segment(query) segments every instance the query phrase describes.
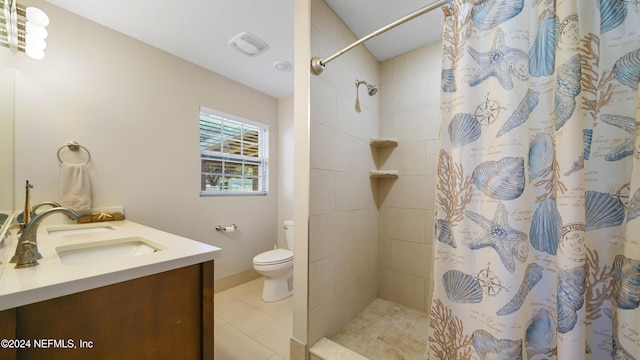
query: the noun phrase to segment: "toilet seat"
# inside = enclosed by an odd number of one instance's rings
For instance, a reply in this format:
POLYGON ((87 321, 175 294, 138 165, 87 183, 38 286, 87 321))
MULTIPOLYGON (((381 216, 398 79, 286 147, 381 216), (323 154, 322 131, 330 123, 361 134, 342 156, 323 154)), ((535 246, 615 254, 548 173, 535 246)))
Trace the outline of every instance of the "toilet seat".
POLYGON ((267 251, 257 255, 253 259, 253 263, 256 265, 274 265, 286 263, 292 261, 293 257, 293 251, 286 249, 276 249, 267 251))

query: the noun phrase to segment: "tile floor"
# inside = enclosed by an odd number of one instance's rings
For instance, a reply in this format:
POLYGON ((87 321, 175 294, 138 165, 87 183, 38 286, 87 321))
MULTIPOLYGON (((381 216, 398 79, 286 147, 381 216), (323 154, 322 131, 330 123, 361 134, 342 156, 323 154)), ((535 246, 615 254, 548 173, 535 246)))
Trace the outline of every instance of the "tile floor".
MULTIPOLYGON (((263 277, 218 293, 214 295, 215 360, 289 360, 290 342, 292 323, 293 298, 289 297, 281 301, 270 303, 262 301, 261 296, 263 277)), ((382 299, 376 299, 355 319, 330 340, 372 360, 412 360, 425 359, 427 350, 428 322, 428 314, 382 299)))
POLYGON ((331 340, 372 360, 415 360, 426 359, 428 342, 428 314, 388 301, 378 298, 373 301, 368 307, 335 336, 331 340))
POLYGON ((214 295, 214 351, 216 360, 289 360, 290 340, 292 329, 292 320, 293 304, 291 296, 281 301, 269 303, 262 301, 261 296, 263 277, 218 293, 214 295))

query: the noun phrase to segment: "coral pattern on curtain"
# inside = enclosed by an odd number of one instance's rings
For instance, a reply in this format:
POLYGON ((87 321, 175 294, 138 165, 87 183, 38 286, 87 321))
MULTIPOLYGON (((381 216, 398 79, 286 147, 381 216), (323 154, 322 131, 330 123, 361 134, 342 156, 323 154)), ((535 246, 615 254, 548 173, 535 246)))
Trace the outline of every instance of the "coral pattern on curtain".
POLYGON ((434 251, 434 293, 430 312, 429 359, 640 359, 640 142, 637 138, 638 84, 640 77, 640 5, 637 0, 458 0, 445 7, 444 23, 440 145, 438 165, 434 251))

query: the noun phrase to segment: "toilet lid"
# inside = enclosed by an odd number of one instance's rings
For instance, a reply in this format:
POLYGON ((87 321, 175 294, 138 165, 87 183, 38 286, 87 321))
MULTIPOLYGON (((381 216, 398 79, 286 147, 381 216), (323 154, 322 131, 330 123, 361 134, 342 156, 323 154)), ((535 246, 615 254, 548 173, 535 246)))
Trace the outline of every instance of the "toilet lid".
POLYGON ((291 261, 293 257, 293 251, 286 249, 275 249, 268 251, 264 252, 255 256, 253 260, 254 264, 263 265, 267 265, 280 264, 286 262, 291 261))

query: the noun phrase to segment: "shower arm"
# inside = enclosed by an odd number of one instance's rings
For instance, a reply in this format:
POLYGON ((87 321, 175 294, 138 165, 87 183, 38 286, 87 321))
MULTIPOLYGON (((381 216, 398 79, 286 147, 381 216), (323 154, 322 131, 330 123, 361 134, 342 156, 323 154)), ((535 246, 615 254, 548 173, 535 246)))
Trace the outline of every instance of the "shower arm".
POLYGON ((313 57, 311 60, 311 73, 315 75, 320 75, 324 69, 325 65, 355 47, 369 40, 406 22, 451 2, 453 0, 438 0, 418 10, 395 21, 379 29, 360 39, 336 53, 325 59, 321 59, 318 57, 313 57))

